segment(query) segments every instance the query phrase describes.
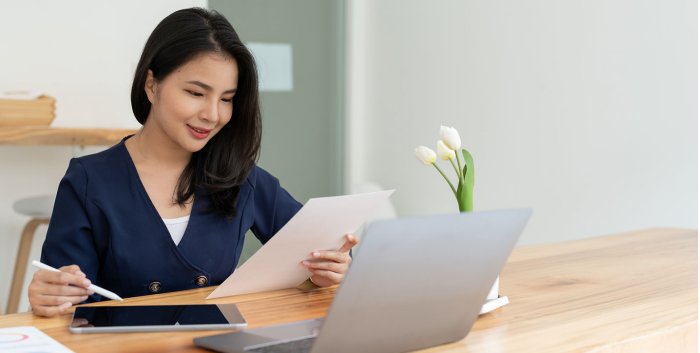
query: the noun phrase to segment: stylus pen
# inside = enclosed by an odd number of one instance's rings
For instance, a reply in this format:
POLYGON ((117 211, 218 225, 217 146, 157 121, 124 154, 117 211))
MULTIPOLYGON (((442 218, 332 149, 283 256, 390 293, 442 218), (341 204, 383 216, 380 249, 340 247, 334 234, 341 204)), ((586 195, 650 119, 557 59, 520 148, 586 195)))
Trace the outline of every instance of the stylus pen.
MULTIPOLYGON (((86 288, 99 294, 103 296, 114 300, 123 301, 123 299, 114 293, 93 284, 86 288)), ((35 260, 32 261, 32 265, 40 269, 42 269, 57 272, 61 272, 61 271, 35 260)))

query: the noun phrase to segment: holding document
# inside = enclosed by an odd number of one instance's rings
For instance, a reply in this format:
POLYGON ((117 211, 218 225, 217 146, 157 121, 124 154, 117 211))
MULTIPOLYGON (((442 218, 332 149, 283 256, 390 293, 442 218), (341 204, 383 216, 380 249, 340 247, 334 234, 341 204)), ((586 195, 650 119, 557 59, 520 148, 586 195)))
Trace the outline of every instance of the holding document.
POLYGON ((310 199, 298 213, 269 241, 238 269, 220 286, 209 295, 207 299, 295 287, 307 279, 310 271, 314 274, 312 281, 321 286, 337 284, 343 279, 350 263, 349 250, 357 244, 357 237, 350 233, 359 228, 380 204, 384 202, 395 190, 361 194, 310 199), (340 249, 325 251, 323 249, 340 249))
MULTIPOLYGON (((216 12, 200 8, 177 10, 159 23, 147 41, 134 74, 130 97, 132 112, 143 128, 105 151, 72 159, 59 186, 40 261, 61 271, 37 270, 29 287, 29 301, 38 316, 54 316, 65 312, 71 305, 100 301, 105 299, 88 288, 93 284, 124 298, 192 289, 221 284, 233 273, 241 255, 246 232, 250 229, 264 245, 303 207, 280 184, 279 180, 255 163, 259 159, 262 129, 259 88, 255 59, 226 18, 216 12)), ((348 231, 337 236, 341 243, 334 247, 308 250, 306 257, 295 264, 322 287, 341 282, 350 264, 349 250, 358 242, 348 231), (310 257, 312 250, 320 250, 318 257, 310 257), (304 266, 301 261, 307 259, 315 261, 304 266)))

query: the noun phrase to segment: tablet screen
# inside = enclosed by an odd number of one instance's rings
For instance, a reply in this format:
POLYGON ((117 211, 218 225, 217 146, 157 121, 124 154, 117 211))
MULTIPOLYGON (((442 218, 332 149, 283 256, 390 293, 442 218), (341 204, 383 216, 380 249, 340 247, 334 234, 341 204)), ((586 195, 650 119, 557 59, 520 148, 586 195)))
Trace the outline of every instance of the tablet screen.
POLYGON ((220 304, 216 305, 172 305, 150 306, 124 306, 102 307, 77 307, 70 327, 81 327, 86 328, 144 326, 168 326, 183 325, 187 326, 241 324, 246 322, 235 304, 220 304))

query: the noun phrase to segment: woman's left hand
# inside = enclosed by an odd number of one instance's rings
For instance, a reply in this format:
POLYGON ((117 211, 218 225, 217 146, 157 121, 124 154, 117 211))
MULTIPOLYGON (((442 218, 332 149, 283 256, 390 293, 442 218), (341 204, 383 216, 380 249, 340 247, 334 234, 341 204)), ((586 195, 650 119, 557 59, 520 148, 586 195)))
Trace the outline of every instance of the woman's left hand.
POLYGON ((312 282, 318 286, 325 287, 341 283, 352 261, 349 252, 358 242, 357 236, 351 233, 346 235, 347 241, 338 251, 315 251, 311 254, 314 260, 306 260, 302 261, 302 265, 308 269, 313 275, 311 278, 312 282))

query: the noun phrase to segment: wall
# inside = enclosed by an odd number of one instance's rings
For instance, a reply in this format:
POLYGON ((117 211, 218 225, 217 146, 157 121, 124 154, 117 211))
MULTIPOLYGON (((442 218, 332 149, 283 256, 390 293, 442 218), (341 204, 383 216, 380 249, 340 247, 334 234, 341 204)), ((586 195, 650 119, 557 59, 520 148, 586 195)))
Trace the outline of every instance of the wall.
MULTIPOLYGON (((347 1, 348 24, 348 55, 346 189, 349 193, 358 182, 375 181, 387 189, 397 188, 392 199, 400 216, 454 213, 459 209, 447 185, 435 168, 422 166, 413 156, 413 148, 423 144, 435 150, 440 125, 454 126, 461 134, 463 145, 475 158, 475 211, 532 206, 534 213, 518 245, 564 241, 657 226, 698 228, 697 83, 697 1, 558 1, 554 0, 514 1, 347 1)), ((448 162, 439 162, 448 175, 457 177, 448 162)))
MULTIPOLYGON (((211 0, 208 5, 228 18, 244 43, 257 42, 290 44, 292 48, 292 67, 293 87, 292 91, 270 92, 261 92, 261 105, 263 112, 263 134, 259 165, 278 178, 282 186, 302 204, 312 197, 334 196, 342 193, 342 123, 342 95, 341 74, 342 24, 336 20, 342 15, 342 0, 297 0, 289 2, 282 2, 275 0, 211 0)), ((239 266, 262 245, 249 230, 247 235, 239 266)), ((257 65, 262 68, 266 63, 258 57, 257 65)))
MULTIPOLYGON (((140 1, 130 0, 115 2, 78 1, 62 2, 33 0, 25 1, 3 2, 0 6, 0 91, 20 89, 41 90, 56 98, 56 117, 52 124, 56 127, 97 127, 136 128, 140 126, 133 116, 129 98, 134 69, 147 39, 159 21, 176 10, 194 6, 207 7, 207 0, 176 0, 140 1)), ((5 311, 21 231, 29 218, 15 213, 11 205, 18 199, 55 192, 72 156, 100 151, 102 148, 89 148, 84 151, 73 151, 71 147, 41 146, 0 146, 0 307, 5 311)), ((37 258, 47 227, 39 227, 31 258, 37 258)), ((28 303, 23 293, 20 310, 26 310, 28 303)), ((34 272, 30 269, 27 278, 34 272)))

